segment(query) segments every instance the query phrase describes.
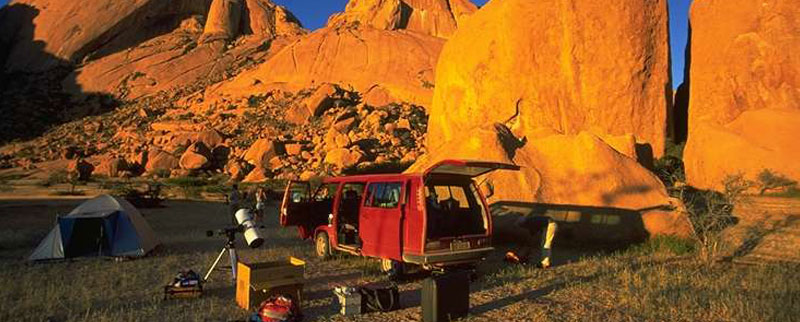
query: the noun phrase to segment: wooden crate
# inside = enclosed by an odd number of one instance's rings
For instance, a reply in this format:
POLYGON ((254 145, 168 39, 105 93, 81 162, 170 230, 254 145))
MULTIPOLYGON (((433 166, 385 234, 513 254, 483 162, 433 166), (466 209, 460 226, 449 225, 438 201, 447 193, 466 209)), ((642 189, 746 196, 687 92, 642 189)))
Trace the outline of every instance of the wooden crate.
POLYGON ((305 261, 299 259, 294 257, 289 257, 288 260, 256 263, 239 262, 237 265, 237 280, 236 295, 237 303, 240 307, 248 310, 258 305, 269 296, 277 294, 287 294, 295 296, 298 306, 301 302, 302 290, 304 281, 305 261))
POLYGON ((200 284, 192 286, 185 286, 183 287, 171 285, 166 285, 164 288, 164 299, 179 298, 194 298, 201 297, 203 292, 202 286, 200 284))

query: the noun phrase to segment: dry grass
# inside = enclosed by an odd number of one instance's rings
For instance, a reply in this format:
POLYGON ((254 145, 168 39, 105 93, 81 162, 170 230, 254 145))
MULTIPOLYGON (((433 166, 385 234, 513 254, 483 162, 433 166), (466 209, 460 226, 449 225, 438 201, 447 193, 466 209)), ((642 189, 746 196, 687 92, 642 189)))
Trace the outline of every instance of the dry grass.
MULTIPOLYGON (((546 271, 525 266, 506 266, 500 262, 501 249, 480 267, 482 277, 472 284, 470 321, 549 320, 637 320, 703 321, 736 320, 793 320, 800 315, 800 283, 797 266, 741 266, 722 264, 710 268, 698 262, 684 243, 674 240, 658 240, 648 244, 619 252, 575 251, 556 247, 555 267, 546 271)), ((223 227, 228 221, 225 204, 168 201, 165 208, 143 210, 147 219, 162 238, 163 246, 151 256, 137 260, 118 262, 101 259, 87 259, 69 262, 28 265, 23 260, 51 227, 56 212, 64 213, 81 201, 39 201, 0 202, 0 219, 4 225, 0 242, 15 247, 0 247, 0 321, 7 321, 228 321, 245 319, 247 312, 236 307, 227 273, 216 272, 202 299, 162 301, 161 287, 180 269, 191 268, 204 272, 223 244, 223 239, 205 237, 204 230, 223 227)), ((334 284, 377 280, 381 278, 375 261, 344 256, 325 262, 314 259, 312 244, 297 239, 295 230, 276 228, 274 212, 269 221, 267 247, 257 250, 240 248, 241 257, 252 260, 275 260, 292 254, 309 260, 304 306, 307 320, 346 320, 336 314, 330 291, 334 284)), ((401 284, 402 309, 391 313, 362 315, 355 320, 367 321, 419 320, 419 281, 401 284)))

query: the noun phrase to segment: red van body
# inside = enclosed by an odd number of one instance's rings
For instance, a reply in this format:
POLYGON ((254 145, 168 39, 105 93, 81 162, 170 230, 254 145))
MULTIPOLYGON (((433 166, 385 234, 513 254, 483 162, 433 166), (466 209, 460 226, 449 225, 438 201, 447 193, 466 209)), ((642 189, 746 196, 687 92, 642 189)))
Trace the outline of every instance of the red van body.
POLYGON ((429 269, 480 261, 492 250, 491 243, 492 228, 489 210, 484 197, 473 180, 477 176, 499 169, 519 170, 518 166, 500 163, 462 160, 447 160, 438 163, 422 173, 362 175, 328 178, 312 193, 309 182, 292 181, 287 185, 280 212, 280 222, 282 226, 297 226, 301 238, 315 240, 317 255, 325 257, 336 251, 382 259, 386 270, 393 262, 416 264, 429 269))

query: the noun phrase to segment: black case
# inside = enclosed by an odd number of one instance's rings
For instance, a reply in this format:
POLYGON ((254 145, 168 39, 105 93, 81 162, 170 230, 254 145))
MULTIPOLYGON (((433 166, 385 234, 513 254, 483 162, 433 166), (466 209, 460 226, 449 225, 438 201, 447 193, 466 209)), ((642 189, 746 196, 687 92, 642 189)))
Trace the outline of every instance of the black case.
POLYGON ((469 308, 470 276, 470 272, 466 271, 460 272, 453 272, 437 276, 433 276, 424 280, 422 284, 422 289, 421 302, 423 321, 427 322, 442 321, 448 321, 464 317, 468 314, 469 308))
POLYGON ((379 282, 364 285, 360 287, 360 292, 362 296, 361 302, 362 308, 362 312, 387 312, 395 310, 400 307, 400 302, 398 286, 395 283, 379 282))

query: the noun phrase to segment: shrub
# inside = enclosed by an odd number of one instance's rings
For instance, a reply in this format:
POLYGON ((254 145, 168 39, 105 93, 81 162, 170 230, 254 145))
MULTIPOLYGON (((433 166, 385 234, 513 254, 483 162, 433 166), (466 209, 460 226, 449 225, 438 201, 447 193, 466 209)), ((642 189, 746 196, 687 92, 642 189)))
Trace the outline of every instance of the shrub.
POLYGON ((796 186, 797 182, 777 173, 773 172, 769 169, 764 169, 757 177, 757 183, 759 190, 759 194, 763 196, 766 191, 779 189, 783 188, 790 189, 796 186))
POLYGON ((57 184, 68 183, 69 181, 69 176, 67 171, 63 169, 51 173, 47 176, 49 177, 41 183, 42 186, 47 187, 57 184))
POLYGON ((200 187, 205 186, 206 182, 203 178, 186 176, 184 177, 179 177, 167 179, 166 183, 171 186, 175 186, 181 189, 184 197, 187 198, 198 197, 200 192, 200 187))
POLYGON ((654 161, 654 172, 668 189, 672 187, 679 182, 685 182, 685 176, 684 165, 681 159, 674 156, 665 156, 654 161))
POLYGON ((752 186, 752 182, 744 179, 743 175, 738 174, 726 177, 723 181, 724 191, 722 192, 697 190, 690 188, 681 189, 679 196, 685 205, 692 225, 693 236, 698 246, 698 254, 700 259, 710 267, 715 262, 722 247, 722 233, 724 229, 736 223, 736 219, 732 216, 735 203, 741 202, 742 194, 752 186))

